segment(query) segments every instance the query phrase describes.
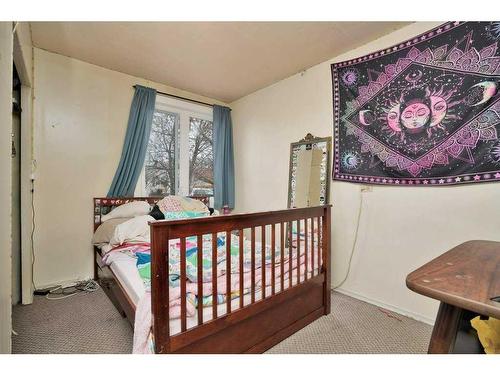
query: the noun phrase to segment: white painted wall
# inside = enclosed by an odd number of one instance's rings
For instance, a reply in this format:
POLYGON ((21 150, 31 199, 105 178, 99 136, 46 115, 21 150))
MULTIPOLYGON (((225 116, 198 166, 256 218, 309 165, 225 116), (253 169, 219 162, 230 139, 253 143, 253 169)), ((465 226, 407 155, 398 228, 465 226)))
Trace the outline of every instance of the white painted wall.
POLYGON ((0 177, 0 289, 0 353, 11 353, 11 347, 11 236, 11 140, 12 118, 12 59, 13 47, 12 26, 12 22, 0 22, 0 177))
POLYGON ((93 198, 106 195, 117 167, 121 153, 133 94, 133 85, 138 84, 153 87, 161 91, 205 101, 216 102, 212 99, 194 95, 176 89, 110 70, 35 48, 35 69, 34 73, 35 91, 34 110, 35 114, 34 153, 37 164, 35 186, 36 227, 35 236, 35 282, 37 287, 52 285, 60 282, 93 277, 93 256, 91 242, 93 223, 93 198))
MULTIPOLYGON (((406 275, 429 260, 463 241, 474 239, 500 240, 500 185, 496 184, 434 188, 373 187, 372 191, 361 193, 361 185, 333 182, 330 200, 333 205, 332 253, 333 285, 337 285, 345 276, 348 261, 353 245, 361 194, 363 194, 363 206, 356 249, 349 278, 342 288, 344 292, 429 322, 434 320, 438 303, 408 290, 405 285, 406 275)), ((319 65, 231 103, 234 128, 236 189, 236 210, 240 212, 282 208, 286 206, 289 156, 289 144, 300 139, 309 132, 317 136, 332 136, 333 118, 330 64, 360 56, 392 45, 432 28, 439 23, 428 23, 413 24, 319 65)))

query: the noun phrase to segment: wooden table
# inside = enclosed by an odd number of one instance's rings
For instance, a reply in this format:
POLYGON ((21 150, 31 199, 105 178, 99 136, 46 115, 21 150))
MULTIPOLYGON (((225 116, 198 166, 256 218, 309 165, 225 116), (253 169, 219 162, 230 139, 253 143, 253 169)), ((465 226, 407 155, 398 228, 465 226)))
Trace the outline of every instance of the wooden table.
POLYGON ((407 287, 415 292, 441 301, 428 350, 429 353, 453 353, 458 329, 465 321, 470 319, 471 314, 494 317, 500 320, 500 242, 486 241, 469 241, 458 246, 431 261, 408 275, 406 281, 407 287))

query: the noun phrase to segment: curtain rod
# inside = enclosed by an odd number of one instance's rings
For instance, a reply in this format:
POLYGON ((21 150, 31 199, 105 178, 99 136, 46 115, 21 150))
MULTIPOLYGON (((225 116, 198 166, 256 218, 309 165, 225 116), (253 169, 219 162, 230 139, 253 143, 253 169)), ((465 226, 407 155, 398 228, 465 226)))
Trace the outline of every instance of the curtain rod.
MULTIPOLYGON (((195 103, 206 106, 212 107, 215 105, 213 104, 212 104, 184 97, 171 94, 162 92, 160 91, 156 91, 157 94, 167 96, 178 99, 195 103)), ((135 88, 136 86, 137 85, 132 86, 135 88)))

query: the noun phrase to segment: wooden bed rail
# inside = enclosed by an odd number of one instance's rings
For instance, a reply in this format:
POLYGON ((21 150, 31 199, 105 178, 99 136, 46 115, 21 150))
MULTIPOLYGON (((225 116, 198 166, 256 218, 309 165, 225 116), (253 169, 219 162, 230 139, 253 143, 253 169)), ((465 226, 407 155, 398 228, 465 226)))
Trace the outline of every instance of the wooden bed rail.
POLYGON ((209 352, 262 352, 320 316, 330 312, 330 261, 331 205, 324 206, 245 214, 236 214, 193 219, 151 222, 151 295, 155 349, 156 353, 209 352), (188 326, 186 287, 186 238, 195 239, 197 250, 197 282, 195 286, 199 302, 203 299, 203 251, 208 251, 202 245, 207 235, 211 235, 212 263, 212 309, 211 319, 205 321, 203 303, 196 303, 197 321, 193 327, 188 326), (171 289, 169 282, 169 240, 179 240, 180 252, 180 333, 171 334, 169 304, 171 289), (226 293, 225 312, 219 317, 217 294, 222 278, 227 289, 219 290, 226 293), (225 260, 218 264, 218 236, 225 233, 225 260), (239 301, 236 308, 230 297, 233 290, 231 280, 238 283, 239 301), (244 264, 250 264, 249 283, 244 281, 244 264), (218 267, 225 266, 225 274, 217 276, 218 267), (245 255, 244 246, 250 244, 249 254, 245 255), (231 268, 235 263, 239 267, 232 273, 231 268), (256 232, 260 232, 259 244, 256 240, 256 232), (257 264, 259 248, 261 263, 257 264), (233 264, 230 257, 238 257, 233 264), (247 290, 247 300, 243 297, 247 290), (255 280, 259 274, 260 282, 255 280))

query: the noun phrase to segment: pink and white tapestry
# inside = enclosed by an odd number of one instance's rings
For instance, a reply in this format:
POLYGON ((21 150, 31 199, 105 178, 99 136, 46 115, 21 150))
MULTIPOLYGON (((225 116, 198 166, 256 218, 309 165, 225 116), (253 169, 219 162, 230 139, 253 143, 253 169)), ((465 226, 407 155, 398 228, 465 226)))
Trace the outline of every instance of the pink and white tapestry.
POLYGON ((334 123, 334 161, 333 176, 335 180, 372 184, 416 186, 445 185, 493 181, 500 181, 500 142, 498 132, 500 121, 500 52, 498 46, 500 39, 500 22, 449 22, 407 41, 353 60, 332 64, 334 123))

